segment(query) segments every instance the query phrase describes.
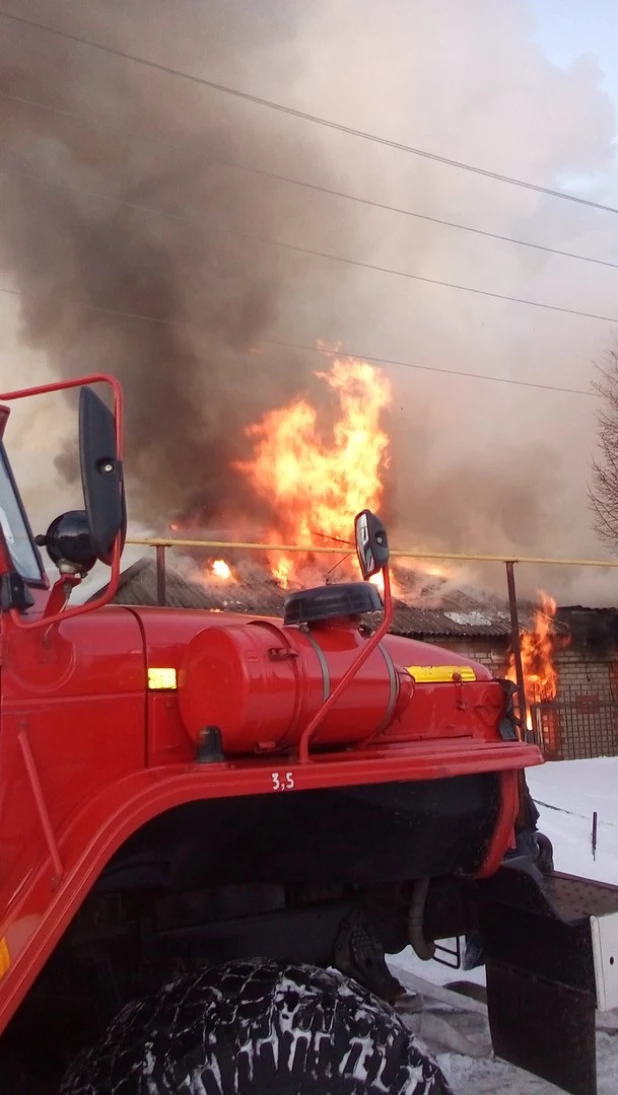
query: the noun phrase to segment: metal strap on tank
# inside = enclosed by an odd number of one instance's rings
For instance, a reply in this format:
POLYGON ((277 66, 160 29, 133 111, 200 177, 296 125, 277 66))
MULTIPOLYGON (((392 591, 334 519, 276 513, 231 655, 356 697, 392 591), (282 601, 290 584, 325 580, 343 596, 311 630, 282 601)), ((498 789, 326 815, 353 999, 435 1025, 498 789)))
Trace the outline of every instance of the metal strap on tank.
POLYGON ((394 664, 389 652, 380 642, 378 648, 383 657, 386 664, 389 677, 390 687, 389 699, 386 711, 384 717, 377 728, 376 733, 377 735, 387 728, 391 722, 398 694, 398 682, 394 664))
POLYGON ((330 696, 330 676, 328 664, 321 648, 315 639, 310 633, 306 633, 306 637, 314 649, 318 658, 322 670, 323 678, 323 699, 324 701, 330 696))

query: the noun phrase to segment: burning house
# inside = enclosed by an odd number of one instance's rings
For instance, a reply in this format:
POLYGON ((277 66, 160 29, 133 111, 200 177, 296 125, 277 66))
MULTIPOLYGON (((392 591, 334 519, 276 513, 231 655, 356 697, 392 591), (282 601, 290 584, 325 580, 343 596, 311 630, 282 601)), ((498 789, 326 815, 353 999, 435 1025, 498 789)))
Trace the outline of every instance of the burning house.
MULTIPOLYGON (((548 759, 566 759, 618 755, 618 610, 558 607, 544 595, 537 606, 520 603, 521 645, 528 711, 528 727, 542 746, 548 759)), ((439 583, 427 581, 427 575, 394 567, 396 593, 393 632, 435 644, 485 664, 497 676, 514 677, 509 604, 480 593, 453 589, 449 582, 441 593, 439 583)), ((265 566, 248 560, 232 568, 222 560, 215 560, 206 568, 166 568, 163 597, 170 607, 282 617, 287 591, 265 566)), ((155 559, 145 557, 123 573, 116 603, 145 605, 158 603, 163 590, 155 559)))
MULTIPOLYGON (((292 590, 357 578, 351 532, 354 514, 366 507, 389 514, 389 438, 384 425, 391 397, 389 382, 378 369, 362 361, 335 358, 327 371, 316 374, 331 401, 317 409, 305 395, 273 409, 244 431, 253 451, 247 459, 230 464, 230 476, 241 477, 253 500, 253 512, 231 512, 229 506, 217 516, 226 521, 226 535, 216 534, 196 514, 176 515, 168 527, 172 539, 225 541, 227 545, 209 549, 186 546, 171 569, 161 548, 156 558, 144 558, 123 574, 116 600, 125 604, 155 605, 282 617, 286 595, 292 590), (246 541, 270 544, 268 551, 249 551, 246 541)), ((558 607, 552 599, 540 591, 537 604, 518 603, 522 668, 525 685, 528 730, 553 760, 618 754, 618 706, 614 697, 618 676, 618 613, 558 607)), ((402 635, 427 641, 483 663, 496 675, 516 680, 510 608, 506 600, 466 586, 463 576, 420 561, 406 566, 401 560, 391 568, 395 607, 393 630, 402 635)))

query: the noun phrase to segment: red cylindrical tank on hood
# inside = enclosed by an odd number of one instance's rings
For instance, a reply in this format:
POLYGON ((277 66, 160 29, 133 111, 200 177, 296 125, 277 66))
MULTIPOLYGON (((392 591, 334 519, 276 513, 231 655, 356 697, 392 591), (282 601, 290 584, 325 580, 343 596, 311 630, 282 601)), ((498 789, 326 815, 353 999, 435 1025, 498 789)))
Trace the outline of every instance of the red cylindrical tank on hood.
MULTIPOLYGON (((356 657, 366 639, 359 629, 358 619, 340 617, 306 627, 282 626, 263 620, 209 627, 196 635, 187 648, 179 676, 179 702, 182 719, 188 732, 195 738, 207 725, 220 728, 225 755, 276 749, 297 743, 303 730, 356 657)), ((409 673, 395 664, 385 645, 380 643, 317 730, 313 746, 356 744, 385 729, 410 701, 414 685, 409 673)))

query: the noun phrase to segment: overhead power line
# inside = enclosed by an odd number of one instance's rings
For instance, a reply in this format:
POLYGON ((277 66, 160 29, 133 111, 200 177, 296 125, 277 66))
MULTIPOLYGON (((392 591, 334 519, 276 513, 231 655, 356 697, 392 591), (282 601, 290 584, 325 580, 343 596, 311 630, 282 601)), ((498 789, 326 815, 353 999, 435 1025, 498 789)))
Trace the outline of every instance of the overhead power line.
POLYGON ((516 386, 590 397, 598 398, 597 392, 551 385, 541 383, 485 374, 480 374, 469 371, 448 369, 435 366, 421 365, 410 362, 365 354, 358 353, 352 350, 327 350, 306 344, 302 344, 275 340, 266 340, 266 344, 283 348, 324 354, 328 356, 339 357, 349 357, 379 364, 410 368, 420 371, 507 384, 516 386))
POLYGON ((618 214, 618 208, 602 204, 564 191, 560 191, 451 158, 368 132, 279 103, 252 94, 148 59, 38 22, 0 9, 0 17, 119 58, 254 104, 361 139, 375 143, 501 182, 611 213, 618 214))
MULTIPOLYGON (((274 339, 261 339, 262 345, 334 357, 348 357, 384 365, 409 368, 420 371, 535 389, 598 398, 598 393, 593 390, 577 389, 547 384, 461 370, 454 370, 372 355, 347 348, 330 350, 306 344, 274 339)), ((86 310, 106 315, 138 322, 151 323, 174 328, 199 330, 196 324, 172 320, 81 302, 79 306, 86 310)), ((0 293, 16 297, 34 300, 40 299, 36 294, 14 289, 0 287, 0 293)))
MULTIPOLYGON (((553 247, 532 241, 528 241, 421 213, 292 177, 217 156, 200 150, 196 153, 191 149, 192 156, 229 168, 349 201, 366 206, 472 234, 574 260, 588 262, 618 270, 618 263, 553 247)), ((34 100, 0 91, 0 98, 88 125, 90 129, 111 133, 124 139, 144 142, 183 155, 189 150, 181 145, 138 133, 130 132, 100 121, 93 116, 52 107, 34 100)))
POLYGON ((206 224, 196 219, 127 200, 105 195, 99 192, 52 182, 38 175, 0 165, 0 170, 34 181, 45 186, 83 195, 186 224, 204 231, 226 235, 311 257, 352 266, 357 268, 497 300, 505 301, 551 311, 605 322, 618 323, 618 317, 595 313, 483 289, 467 285, 429 277, 329 253, 241 230, 206 224))

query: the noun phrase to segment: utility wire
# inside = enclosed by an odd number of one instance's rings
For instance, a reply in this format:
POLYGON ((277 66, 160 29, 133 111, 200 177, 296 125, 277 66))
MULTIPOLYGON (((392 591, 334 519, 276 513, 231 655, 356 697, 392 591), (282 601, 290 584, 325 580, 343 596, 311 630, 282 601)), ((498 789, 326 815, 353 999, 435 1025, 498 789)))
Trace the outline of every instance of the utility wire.
POLYGON ((611 213, 618 214, 618 208, 606 205, 563 191, 556 190, 414 147, 299 110, 199 76, 103 44, 0 9, 0 17, 131 62, 287 115, 388 147, 501 182, 611 213))
MULTIPOLYGON (((339 190, 220 157, 201 150, 197 154, 197 159, 205 159, 215 164, 246 172, 258 176, 360 204, 366 206, 492 239, 579 261, 589 262, 618 270, 618 263, 607 260, 568 251, 466 225, 355 195, 339 190)), ((55 108, 37 101, 0 91, 0 98, 85 124, 91 129, 112 133, 125 139, 148 143, 185 156, 188 150, 183 146, 141 134, 127 131, 100 121, 93 116, 55 108)))
MULTIPOLYGON (((577 389, 466 371, 447 369, 434 366, 420 365, 412 362, 375 356, 346 348, 330 350, 312 345, 273 339, 261 339, 262 345, 307 352, 324 356, 343 358, 349 357, 385 365, 410 368, 421 371, 494 382, 535 389, 598 398, 598 393, 590 390, 577 389)), ((86 310, 125 319, 184 329, 198 330, 197 325, 181 321, 170 320, 142 314, 85 303, 79 303, 86 310)), ((0 287, 0 293, 12 296, 35 300, 40 299, 36 294, 14 289, 0 287)))
POLYGON ((122 199, 105 195, 95 191, 72 187, 66 184, 52 183, 38 175, 5 167, 0 164, 0 170, 32 180, 45 186, 95 198, 135 210, 177 221, 206 231, 239 238, 299 254, 405 279, 504 301, 605 322, 618 323, 618 317, 599 314, 483 289, 420 275, 320 251, 253 233, 203 223, 193 218, 122 199))
POLYGON ((597 392, 551 385, 536 382, 476 373, 468 371, 442 368, 435 366, 421 365, 411 362, 358 353, 350 349, 329 350, 309 345, 271 339, 263 340, 265 344, 283 348, 318 353, 333 357, 348 357, 384 365, 412 368, 419 371, 423 371, 472 379, 503 383, 517 386, 598 398, 597 392))

